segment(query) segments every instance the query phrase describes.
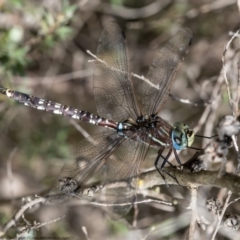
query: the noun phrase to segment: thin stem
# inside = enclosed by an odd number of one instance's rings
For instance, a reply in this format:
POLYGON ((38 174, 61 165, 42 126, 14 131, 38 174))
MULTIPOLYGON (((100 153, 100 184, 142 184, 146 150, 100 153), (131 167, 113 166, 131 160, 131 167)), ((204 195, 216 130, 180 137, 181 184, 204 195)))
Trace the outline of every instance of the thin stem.
POLYGON ((217 224, 213 234, 211 240, 214 240, 218 231, 220 227, 221 222, 226 210, 229 205, 228 203, 232 194, 231 190, 230 192, 229 190, 226 201, 225 202, 222 210, 220 215, 219 215, 217 224))

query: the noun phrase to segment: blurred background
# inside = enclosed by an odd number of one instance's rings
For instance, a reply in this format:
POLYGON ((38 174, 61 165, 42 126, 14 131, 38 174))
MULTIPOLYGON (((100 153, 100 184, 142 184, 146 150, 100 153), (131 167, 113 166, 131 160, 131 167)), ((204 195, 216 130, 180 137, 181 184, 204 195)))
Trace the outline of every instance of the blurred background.
MULTIPOLYGON (((1 85, 19 91, 96 113, 93 91, 93 63, 88 61, 92 59, 86 50, 96 53, 99 37, 106 22, 114 20, 123 28, 128 42, 130 70, 139 75, 145 75, 157 49, 182 27, 189 27, 194 32, 194 40, 187 56, 180 68, 170 93, 176 98, 186 99, 199 105, 184 104, 169 97, 159 115, 172 124, 178 121, 186 123, 192 128, 196 127, 199 134, 210 136, 216 134, 216 126, 222 116, 231 113, 226 90, 222 85, 217 106, 214 110, 214 119, 204 119, 199 122, 206 108, 205 104, 211 100, 214 87, 218 82, 222 67, 221 59, 225 46, 233 34, 239 27, 239 2, 232 0, 177 1, 171 0, 81 0, 77 1, 51 0, 42 1, 0 0, 0 67, 1 85), (206 125, 211 120, 211 127, 206 125)), ((99 128, 86 123, 79 123, 79 127, 74 122, 66 118, 26 107, 9 100, 3 94, 0 98, 0 225, 3 226, 21 206, 23 197, 38 194, 50 188, 69 155, 72 147, 77 145, 86 135, 98 132, 99 128)), ((93 207, 86 203, 81 205, 68 203, 51 206, 42 205, 28 211, 24 217, 30 222, 47 222, 66 214, 64 219, 43 227, 39 231, 31 230, 28 235, 55 237, 77 237, 81 239, 179 239, 185 236, 189 226, 190 212, 186 209, 189 197, 189 190, 179 186, 167 188, 163 186, 159 191, 170 197, 183 198, 183 204, 175 207, 168 207, 157 204, 143 204, 138 206, 138 216, 134 218, 134 210, 126 218, 117 222, 112 222, 101 208, 93 207)), ((236 89, 238 62, 233 53, 229 58, 231 63, 228 67, 232 90, 236 89)), ((199 210, 204 208, 206 199, 219 192, 215 189, 206 186, 198 191, 199 210)), ((148 168, 153 166, 158 149, 152 149, 144 167, 148 168)), ((235 233, 221 228, 218 239, 234 239, 235 233)), ((6 234, 10 237, 16 236, 20 226, 26 226, 21 218, 14 228, 6 234)), ((183 151, 180 156, 183 161, 193 155, 195 151, 183 151)), ((141 80, 133 79, 136 95, 140 92, 141 80)), ((237 52, 239 38, 231 46, 230 53, 237 52)), ((206 212, 206 218, 210 223, 214 221, 214 217, 206 212)), ((193 146, 201 148, 204 144, 198 139, 193 146)), ((240 204, 234 207, 239 210, 240 204)))

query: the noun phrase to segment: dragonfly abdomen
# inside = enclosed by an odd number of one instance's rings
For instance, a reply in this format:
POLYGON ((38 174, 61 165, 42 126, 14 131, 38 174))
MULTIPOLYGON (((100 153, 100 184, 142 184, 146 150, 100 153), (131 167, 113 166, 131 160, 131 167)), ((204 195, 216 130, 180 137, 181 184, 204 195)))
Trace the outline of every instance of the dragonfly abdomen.
POLYGON ((117 127, 117 123, 113 121, 101 117, 97 115, 92 114, 86 111, 77 109, 69 106, 58 103, 48 100, 40 98, 30 95, 15 91, 8 89, 0 88, 1 92, 5 94, 7 97, 25 105, 36 109, 54 113, 54 114, 66 116, 74 119, 86 122, 89 122, 90 124, 102 126, 109 128, 116 129, 117 127))

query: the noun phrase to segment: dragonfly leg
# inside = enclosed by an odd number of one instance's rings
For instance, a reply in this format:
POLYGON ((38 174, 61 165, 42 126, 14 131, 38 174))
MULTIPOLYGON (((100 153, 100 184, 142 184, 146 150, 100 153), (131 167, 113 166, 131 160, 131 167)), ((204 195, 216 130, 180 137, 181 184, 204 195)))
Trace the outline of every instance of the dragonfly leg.
MULTIPOLYGON (((161 171, 164 171, 165 173, 176 181, 178 185, 180 185, 176 177, 174 176, 164 169, 165 164, 168 163, 171 167, 175 167, 169 162, 168 161, 168 160, 172 152, 172 148, 171 148, 168 153, 166 157, 164 157, 163 158, 162 153, 164 149, 160 149, 158 153, 158 155, 155 161, 155 167, 159 173, 160 175, 164 180, 167 187, 168 187, 167 181, 166 180, 164 176, 161 171), (158 165, 158 164, 160 157, 162 157, 164 161, 163 162, 159 170, 158 165)), ((178 162, 180 161, 178 157, 178 162)), ((181 165, 181 162, 180 163, 181 165)))
POLYGON ((163 149, 160 149, 158 153, 158 155, 156 159, 154 164, 156 169, 164 181, 166 186, 169 187, 169 185, 168 185, 166 180, 164 176, 161 171, 162 168, 159 169, 158 167, 158 163, 161 156, 162 158, 162 155, 163 149))
MULTIPOLYGON (((178 185, 180 185, 176 177, 174 176, 164 169, 165 164, 167 163, 172 167, 176 167, 172 165, 168 160, 171 154, 172 153, 172 148, 171 147, 166 157, 163 157, 162 155, 162 157, 164 160, 161 166, 161 170, 163 171, 177 182, 178 185)), ((178 157, 177 159, 178 163, 180 161, 178 157)), ((174 154, 176 153, 175 149, 173 149, 174 150, 174 154)))
POLYGON ((179 165, 182 166, 182 164, 178 155, 175 148, 174 147, 173 151, 176 159, 179 165))
POLYGON ((174 167, 168 160, 172 152, 172 148, 171 147, 166 157, 164 157, 161 155, 162 159, 163 158, 163 162, 161 166, 161 168, 162 170, 167 162, 171 167, 174 167))
POLYGON ((158 153, 158 155, 156 159, 154 164, 161 177, 162 177, 165 182, 166 186, 169 187, 165 178, 161 171, 162 170, 168 174, 168 175, 172 177, 169 173, 164 170, 163 169, 163 168, 165 165, 167 161, 173 168, 173 165, 172 164, 168 162, 168 158, 170 157, 172 150, 171 148, 166 157, 163 157, 162 154, 164 150, 165 149, 160 149, 158 153), (162 157, 164 160, 159 170, 158 165, 160 157, 162 157))

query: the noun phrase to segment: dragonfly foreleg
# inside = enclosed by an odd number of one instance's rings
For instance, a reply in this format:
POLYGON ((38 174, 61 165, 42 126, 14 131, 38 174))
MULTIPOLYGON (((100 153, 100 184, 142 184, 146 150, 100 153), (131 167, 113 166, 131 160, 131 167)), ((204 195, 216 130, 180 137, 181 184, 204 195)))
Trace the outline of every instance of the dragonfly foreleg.
MULTIPOLYGON (((163 170, 168 176, 169 176, 175 180, 178 184, 179 185, 180 185, 176 177, 174 176, 164 169, 165 164, 167 163, 172 167, 174 167, 168 160, 172 152, 172 148, 171 147, 166 157, 165 158, 162 154, 164 149, 160 149, 158 153, 158 155, 156 159, 154 164, 156 169, 157 169, 158 172, 165 182, 166 186, 169 187, 169 185, 167 183, 166 179, 162 173, 163 170), (159 170, 158 163, 160 159, 161 156, 163 158, 163 162, 160 168, 159 170)), ((178 159, 180 162, 179 158, 178 159)))

